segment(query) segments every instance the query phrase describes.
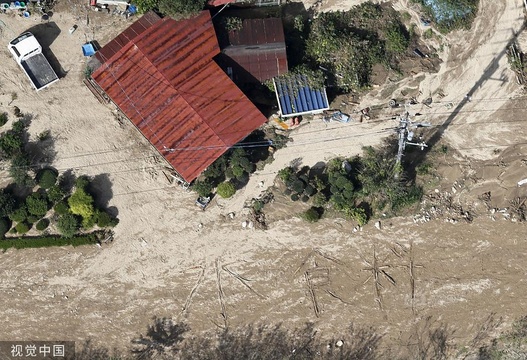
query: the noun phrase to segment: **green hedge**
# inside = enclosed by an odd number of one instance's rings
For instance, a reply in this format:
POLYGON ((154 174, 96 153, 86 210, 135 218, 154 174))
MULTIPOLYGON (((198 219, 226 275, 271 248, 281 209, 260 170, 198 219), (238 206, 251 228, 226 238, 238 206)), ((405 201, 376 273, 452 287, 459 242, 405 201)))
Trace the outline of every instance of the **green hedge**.
POLYGON ((97 236, 103 232, 98 231, 87 234, 76 235, 70 238, 66 238, 58 236, 27 237, 11 239, 0 240, 0 249, 6 250, 10 248, 22 249, 27 248, 34 248, 58 246, 66 246, 71 245, 75 247, 83 245, 93 244, 97 243, 99 236, 97 236))

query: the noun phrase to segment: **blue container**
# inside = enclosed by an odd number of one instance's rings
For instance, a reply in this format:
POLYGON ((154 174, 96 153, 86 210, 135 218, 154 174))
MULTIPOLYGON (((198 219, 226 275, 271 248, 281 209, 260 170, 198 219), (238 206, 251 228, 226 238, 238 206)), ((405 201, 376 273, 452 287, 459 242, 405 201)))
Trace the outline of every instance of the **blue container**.
POLYGON ((89 44, 84 44, 82 47, 82 49, 84 56, 88 56, 86 57, 93 56, 96 52, 92 44, 88 43, 89 44))

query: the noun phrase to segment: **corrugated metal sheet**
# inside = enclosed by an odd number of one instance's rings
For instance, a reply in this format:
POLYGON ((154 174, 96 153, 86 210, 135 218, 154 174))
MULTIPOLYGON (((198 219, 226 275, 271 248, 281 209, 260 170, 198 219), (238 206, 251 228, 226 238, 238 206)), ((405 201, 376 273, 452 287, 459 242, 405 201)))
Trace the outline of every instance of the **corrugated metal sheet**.
POLYGON ((154 11, 149 11, 140 18, 139 20, 135 22, 95 54, 95 58, 102 64, 106 59, 110 59, 114 55, 133 39, 142 33, 152 25, 161 19, 154 11))
POLYGON ((282 20, 278 18, 268 18, 264 19, 244 19, 242 29, 229 32, 229 43, 232 45, 227 47, 222 52, 232 59, 256 79, 261 82, 279 75, 286 73, 288 69, 286 49, 283 29, 282 20))
POLYGON ((241 30, 229 31, 229 41, 231 45, 259 45, 273 43, 285 43, 282 20, 279 18, 266 18, 264 19, 247 19, 243 20, 241 30))
POLYGON ((273 80, 281 114, 285 117, 306 114, 318 113, 324 110, 329 109, 329 105, 325 89, 315 90, 309 87, 307 77, 301 74, 285 79, 278 78, 273 80))
POLYGON ((204 11, 196 18, 180 21, 165 18, 156 22, 136 37, 132 39, 101 66, 92 76, 99 85, 186 181, 191 182, 230 147, 240 141, 267 120, 213 61, 212 57, 220 52, 208 11, 204 11))

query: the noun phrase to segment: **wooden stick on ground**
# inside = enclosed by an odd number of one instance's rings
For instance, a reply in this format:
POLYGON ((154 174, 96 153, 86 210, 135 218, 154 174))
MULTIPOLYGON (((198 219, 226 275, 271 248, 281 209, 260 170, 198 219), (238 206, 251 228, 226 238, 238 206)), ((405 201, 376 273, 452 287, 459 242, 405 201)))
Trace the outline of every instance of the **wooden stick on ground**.
POLYGON ((190 306, 193 297, 196 291, 202 282, 204 277, 205 271, 205 267, 202 267, 202 269, 194 286, 191 290, 189 294, 180 314, 180 315, 187 311, 190 306))

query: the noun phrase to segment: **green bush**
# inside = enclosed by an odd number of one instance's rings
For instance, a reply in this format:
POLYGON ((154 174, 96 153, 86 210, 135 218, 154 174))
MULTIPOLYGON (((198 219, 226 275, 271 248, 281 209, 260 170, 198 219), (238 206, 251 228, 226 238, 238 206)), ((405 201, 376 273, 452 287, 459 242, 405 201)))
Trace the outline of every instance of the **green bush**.
POLYGON ((86 192, 84 188, 77 188, 77 190, 68 198, 68 202, 71 212, 76 215, 80 215, 86 221, 94 216, 95 210, 93 204, 94 201, 92 196, 86 192))
POLYGON ((301 197, 301 201, 304 202, 305 202, 309 201, 309 197, 306 195, 302 195, 301 197))
POLYGON ((206 180, 196 180, 192 186, 192 189, 196 192, 197 192, 199 196, 206 197, 210 195, 212 193, 213 187, 210 181, 206 180))
POLYGON ((38 216, 44 216, 49 209, 49 205, 47 199, 45 199, 43 195, 39 193, 33 193, 26 198, 26 203, 28 211, 30 214, 38 216))
POLYGON ((24 234, 28 232, 31 226, 31 225, 25 222, 19 222, 15 227, 16 230, 18 234, 24 234))
POLYGON ((323 207, 327 202, 327 198, 325 194, 321 192, 317 192, 313 197, 313 205, 316 207, 323 207))
POLYGON ((59 185, 56 184, 52 186, 47 190, 47 194, 49 201, 50 201, 54 204, 63 199, 65 195, 64 191, 63 191, 59 185))
POLYGON ((81 189, 86 190, 86 189, 90 183, 90 181, 91 181, 89 177, 85 175, 82 175, 77 178, 75 182, 75 186, 77 189, 81 189))
POLYGON ((293 191, 299 194, 303 193, 306 186, 305 182, 299 179, 292 183, 291 188, 293 191))
POLYGON ((12 155, 9 170, 9 174, 13 180, 17 185, 28 186, 33 186, 34 184, 33 179, 28 175, 28 171, 30 168, 30 161, 28 155, 21 150, 12 155))
POLYGON ((10 215, 8 214, 12 213, 15 207, 16 201, 12 194, 6 192, 5 189, 1 189, 0 192, 0 217, 4 217, 10 215))
POLYGON ((19 222, 25 221, 27 219, 28 215, 27 209, 25 204, 15 210, 10 214, 8 214, 9 217, 12 221, 19 222))
POLYGON ((285 183, 287 183, 292 175, 294 174, 294 171, 292 167, 287 167, 278 171, 278 177, 285 183))
POLYGON ((290 198, 291 198, 292 201, 298 201, 299 199, 299 195, 294 193, 295 194, 292 194, 290 198))
POLYGON ((32 215, 28 215, 27 219, 26 220, 29 224, 33 224, 39 221, 41 218, 40 216, 32 215))
POLYGON ((316 189, 311 185, 307 185, 305 189, 304 190, 305 195, 309 196, 313 196, 316 192, 316 189))
POLYGON ((65 201, 61 201, 54 206, 54 211, 59 215, 64 215, 69 213, 70 211, 70 209, 67 202, 65 201))
POLYGON ((260 200, 254 200, 252 205, 253 209, 256 213, 258 213, 262 211, 264 207, 264 202, 260 200))
POLYGON ((317 208, 311 207, 303 213, 302 213, 301 217, 305 220, 309 222, 317 222, 320 218, 320 213, 317 208))
POLYGON ((49 189, 56 184, 57 179, 58 175, 57 172, 51 169, 43 169, 38 172, 38 173, 36 177, 37 182, 40 187, 44 189, 49 189))
POLYGON ((75 215, 71 214, 66 214, 61 216, 57 222, 57 227, 64 237, 69 238, 70 238, 79 230, 80 226, 78 218, 75 215))
POLYGON ((45 230, 49 225, 49 220, 47 219, 41 219, 36 225, 36 230, 41 231, 45 230))
POLYGON ((362 226, 366 224, 368 220, 368 217, 365 210, 362 208, 347 208, 346 210, 345 208, 345 213, 351 218, 357 222, 359 226, 362 226))
POLYGON ((0 239, 2 239, 6 236, 5 235, 10 229, 12 225, 10 219, 3 217, 1 218, 0 219, 0 239))
POLYGON ((231 182, 227 181, 218 185, 217 190, 218 195, 222 197, 223 198, 229 198, 233 196, 235 194, 236 190, 235 186, 231 182))
POLYGON ((5 240, 0 240, 0 249, 4 249, 14 248, 18 249, 29 248, 36 248, 56 246, 79 246, 98 243, 98 241, 100 232, 91 232, 93 233, 79 235, 69 238, 57 236, 31 237, 5 240))

